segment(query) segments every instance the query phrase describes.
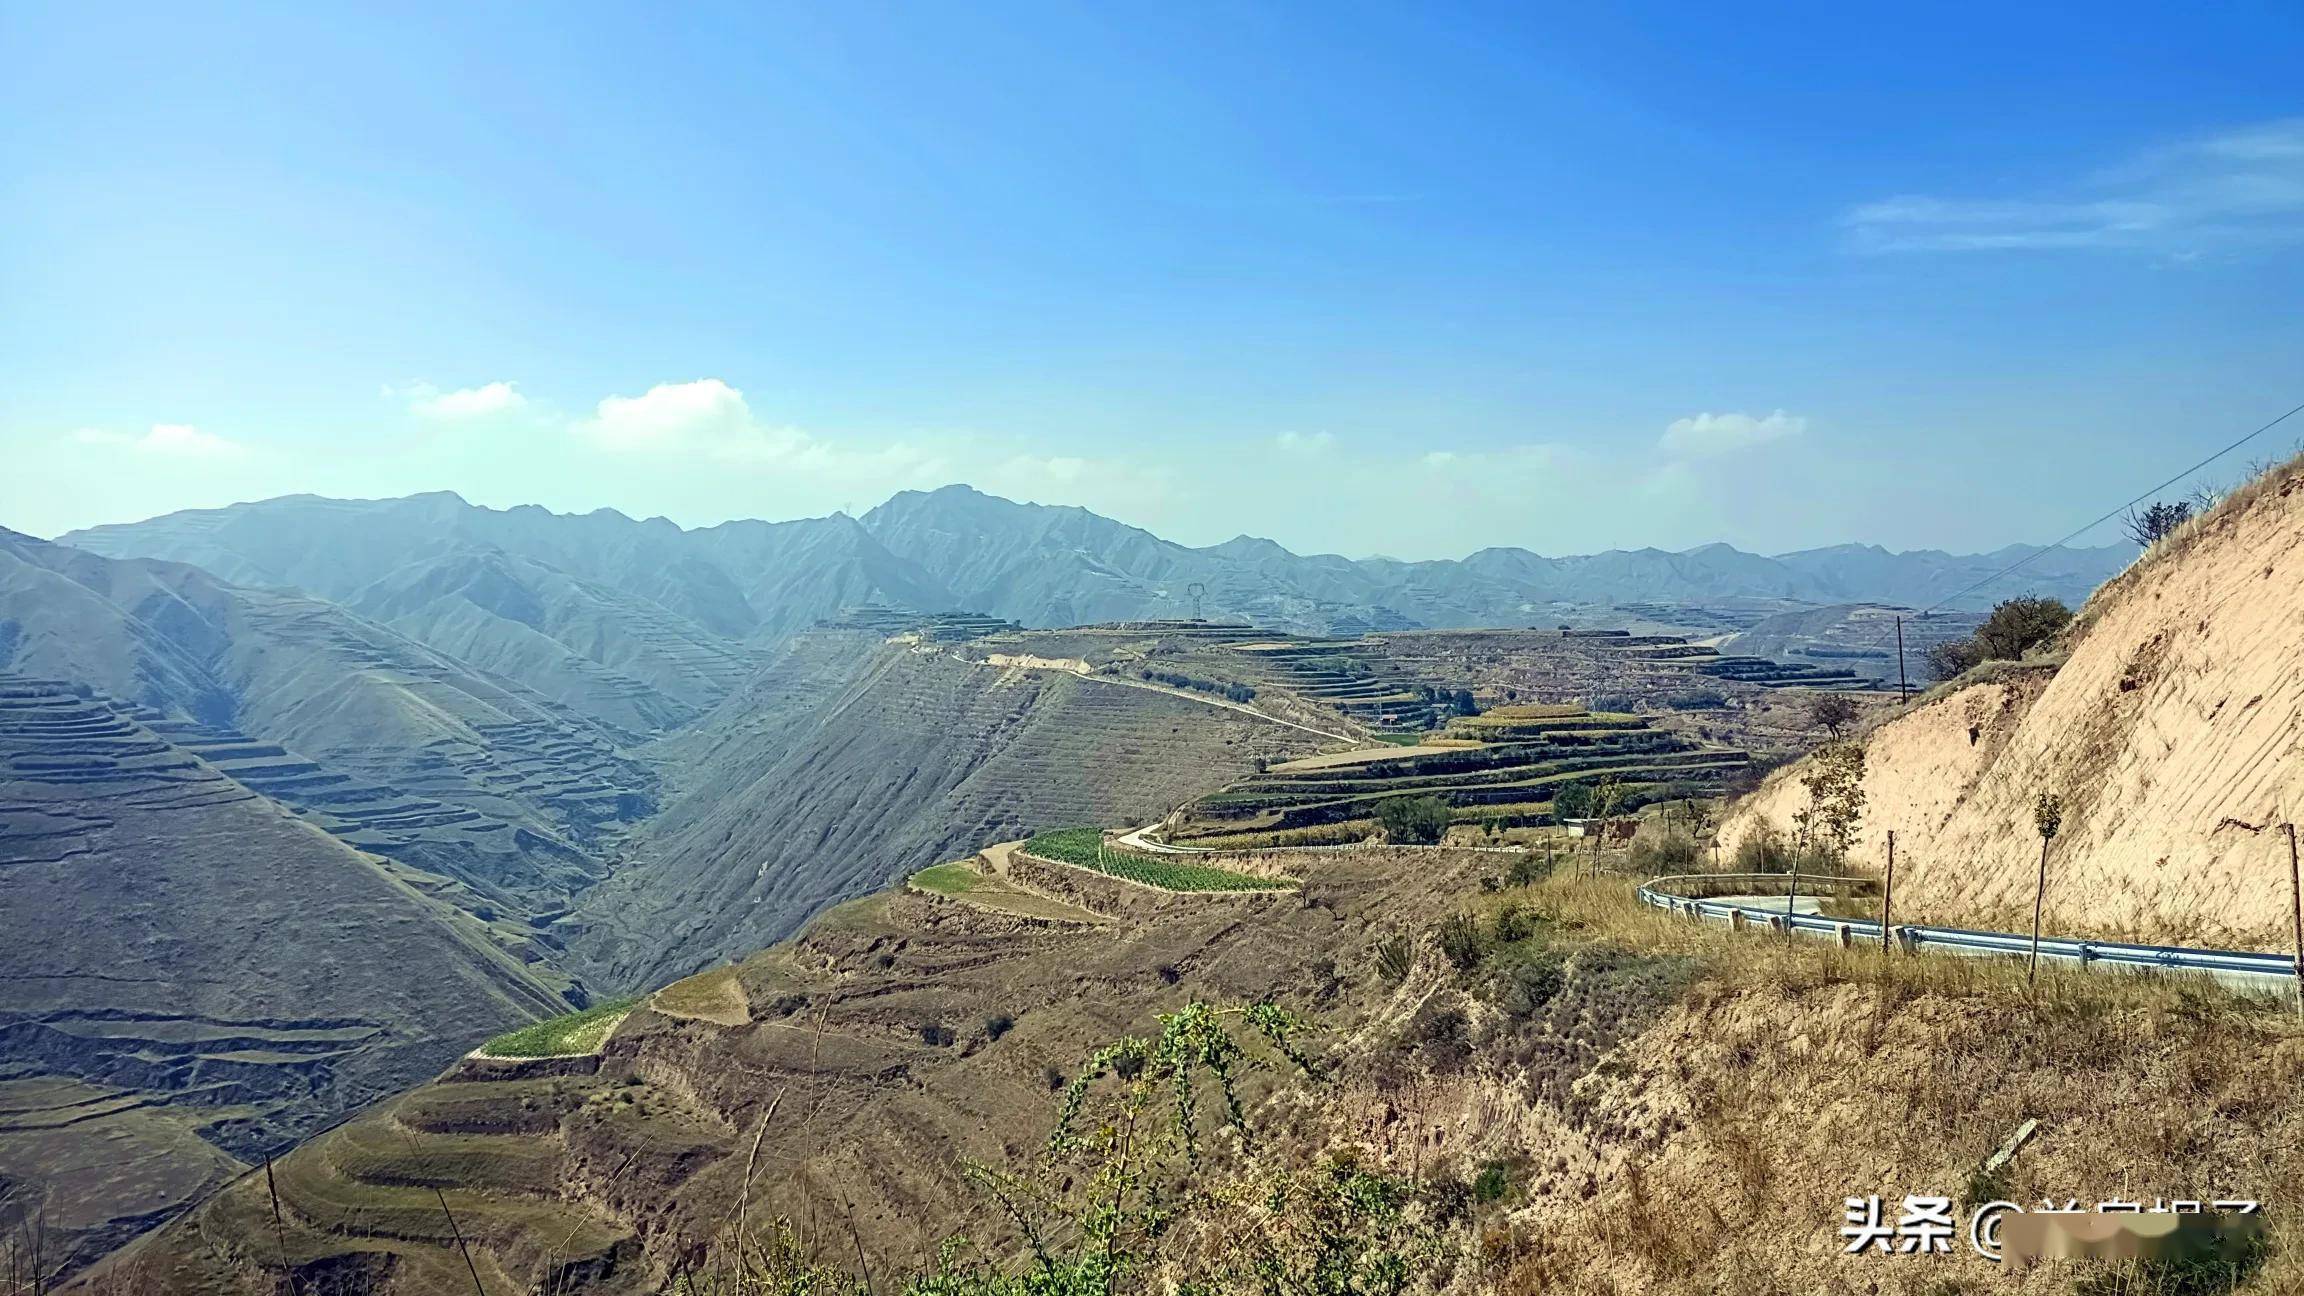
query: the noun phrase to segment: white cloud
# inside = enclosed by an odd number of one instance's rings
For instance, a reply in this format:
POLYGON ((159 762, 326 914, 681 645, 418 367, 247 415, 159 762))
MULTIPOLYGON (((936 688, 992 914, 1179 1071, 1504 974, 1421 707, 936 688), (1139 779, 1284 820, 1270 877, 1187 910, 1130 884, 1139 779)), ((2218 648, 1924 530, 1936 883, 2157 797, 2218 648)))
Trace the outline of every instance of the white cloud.
POLYGON ((814 437, 796 428, 767 424, 756 417, 741 391, 719 379, 707 378, 688 382, 659 384, 637 397, 610 396, 599 402, 592 417, 573 426, 575 434, 600 450, 625 459, 672 463, 702 458, 737 467, 775 467, 791 478, 804 477, 845 489, 881 481, 911 484, 948 465, 936 449, 899 441, 869 446, 843 444, 814 437))
MULTIPOLYGON (((619 452, 675 452, 702 451, 751 457, 740 449, 761 440, 763 430, 755 421, 741 392, 719 379, 706 378, 690 382, 658 384, 640 397, 609 396, 600 402, 593 417, 579 429, 599 448, 619 452)), ((801 440, 796 433, 786 440, 801 440)))
POLYGON ((478 387, 441 393, 427 385, 420 384, 406 390, 411 411, 420 417, 433 420, 454 422, 478 419, 506 413, 523 408, 528 403, 512 381, 495 381, 478 387))
POLYGON ((1333 434, 1325 431, 1310 433, 1302 433, 1294 431, 1283 431, 1274 438, 1274 444, 1284 452, 1309 455, 1323 454, 1333 448, 1335 441, 1333 434))
POLYGON ((1778 409, 1763 417, 1739 413, 1704 413, 1675 420, 1668 425, 1659 442, 1659 447, 1668 454, 1688 456, 1717 455, 1736 451, 1801 434, 1805 430, 1807 419, 1778 409))
POLYGON ((2169 253, 2187 260, 2204 249, 2261 246, 2304 240, 2304 117, 2256 124, 2149 150, 2067 187, 2062 195, 1958 199, 1912 194, 1861 204, 1844 217, 1855 249, 1865 253, 2112 249, 2169 253))
POLYGON ((102 429, 82 428, 73 433, 71 439, 78 444, 126 449, 139 453, 189 458, 210 458, 236 456, 245 453, 246 447, 239 442, 183 424, 155 424, 142 436, 102 429))

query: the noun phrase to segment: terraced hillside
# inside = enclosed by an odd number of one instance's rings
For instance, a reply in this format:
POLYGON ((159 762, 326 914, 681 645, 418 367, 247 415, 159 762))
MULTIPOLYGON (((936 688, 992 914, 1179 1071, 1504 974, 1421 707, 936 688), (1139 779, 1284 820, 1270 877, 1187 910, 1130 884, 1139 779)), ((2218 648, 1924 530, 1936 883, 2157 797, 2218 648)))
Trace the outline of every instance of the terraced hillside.
POLYGON ((1417 679, 1382 654, 1369 652, 1365 640, 1277 640, 1231 644, 1231 650, 1252 662, 1252 669, 1265 673, 1270 687, 1279 687, 1337 712, 1343 718, 1375 732, 1417 732, 1433 726, 1439 718, 1429 682, 1417 679))
POLYGON ((566 993, 575 983, 552 964, 559 944, 539 923, 563 911, 596 880, 596 864, 576 850, 463 807, 452 806, 338 772, 277 745, 167 717, 139 708, 133 718, 245 786, 294 811, 356 849, 382 856, 413 870, 411 884, 463 911, 485 926, 494 942, 527 964, 538 979, 566 993))
POLYGON ((254 1156, 342 1112, 433 1073, 477 1039, 527 1017, 556 1012, 562 1000, 472 918, 425 893, 426 876, 358 851, 292 814, 84 686, 0 675, 0 985, 0 1174, 19 1194, 14 1209, 41 1218, 66 1262, 96 1256, 254 1156))
POLYGON ((231 606, 236 651, 226 657, 217 673, 239 698, 235 727, 401 790, 480 811, 492 818, 579 847, 598 844, 622 821, 643 816, 652 805, 652 779, 645 768, 619 754, 616 737, 570 710, 508 682, 478 674, 459 662, 324 602, 262 591, 234 590, 231 606))
POLYGON ((594 850, 654 803, 652 775, 617 752, 618 735, 568 708, 319 599, 224 584, 196 568, 150 560, 112 560, 60 545, 0 533, 0 668, 72 681, 218 731, 233 731, 304 754, 341 773, 470 810, 565 847, 594 850))
POLYGON ((1776 662, 1741 654, 1727 654, 1682 636, 1606 630, 1532 631, 1427 632, 1383 637, 1386 652, 1404 668, 1422 671, 1444 681, 1461 676, 1500 701, 1571 698, 1624 710, 1661 710, 1693 691, 1736 685, 1771 688, 1871 689, 1875 684, 1844 667, 1776 662))
POLYGON ((1750 765, 1749 754, 1734 748, 1700 745, 1633 715, 1589 712, 1574 706, 1518 705, 1451 720, 1435 741, 1413 748, 1371 748, 1277 765, 1191 804, 1171 825, 1167 837, 1178 845, 1261 846, 1361 841, 1378 831, 1379 806, 1390 799, 1432 795, 1449 807, 1457 823, 1511 827, 1556 823, 1553 800, 1561 785, 1612 780, 1623 790, 1622 811, 1666 796, 1717 795, 1726 779, 1750 765))
MULTIPOLYGON (((540 1075, 530 1068, 463 1069, 299 1150, 278 1166, 287 1257, 305 1284, 336 1274, 410 1293, 471 1291, 448 1218, 425 1187, 440 1184, 488 1292, 546 1290, 571 1296, 664 1290, 726 1227, 741 1200, 756 1226, 783 1217, 827 1254, 863 1258, 878 1274, 925 1266, 948 1233, 1007 1236, 996 1208, 955 1173, 964 1157, 997 1164, 1032 1154, 1056 1101, 1049 1076, 1066 1077, 1098 1046, 1194 999, 1322 1005, 1325 1024, 1346 1030, 1373 1007, 1338 978, 1383 931, 1421 920, 1469 885, 1465 859, 1403 862, 1374 855, 1324 861, 1318 905, 1291 893, 1159 898, 1128 887, 1102 925, 1048 921, 909 890, 870 897, 823 915, 797 940, 658 991, 608 1038, 596 1074, 540 1075)), ((165 1293, 218 1292, 277 1277, 278 1246, 263 1185, 253 1179, 113 1261, 112 1270, 165 1293)), ((1270 1082, 1250 1074, 1252 1098, 1270 1082)))
POLYGON ((1064 673, 998 667, 931 645, 872 645, 845 668, 818 652, 790 655, 680 743, 699 758, 682 794, 648 825, 631 849, 633 862, 592 893, 563 927, 580 970, 607 986, 644 985, 778 940, 826 905, 872 891, 980 843, 1067 824, 1145 822, 1257 765, 1313 750, 1315 736, 1169 694, 1064 673))

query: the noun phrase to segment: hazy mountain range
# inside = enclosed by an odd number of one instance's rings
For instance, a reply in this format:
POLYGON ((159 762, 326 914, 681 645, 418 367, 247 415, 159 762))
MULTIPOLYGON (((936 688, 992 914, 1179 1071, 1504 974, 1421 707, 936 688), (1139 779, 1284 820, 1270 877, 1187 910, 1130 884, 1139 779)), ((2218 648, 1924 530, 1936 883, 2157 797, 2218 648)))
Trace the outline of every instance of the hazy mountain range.
MULTIPOLYGON (((72 532, 60 542, 115 557, 150 557, 190 563, 236 584, 299 588, 385 621, 439 647, 436 636, 454 634, 465 656, 485 623, 509 622, 693 707, 699 673, 726 687, 714 641, 765 644, 857 604, 986 612, 1034 627, 1201 614, 1305 632, 1548 624, 1566 610, 1632 603, 1693 603, 1754 598, 1816 603, 1935 603, 2038 550, 2022 545, 1970 556, 1852 544, 1766 556, 1715 543, 1680 552, 1646 549, 1552 558, 1519 548, 1487 548, 1460 560, 1411 561, 1300 554, 1251 535, 1196 549, 1076 507, 1019 504, 957 484, 929 492, 903 491, 863 515, 683 528, 661 517, 637 521, 611 509, 566 516, 534 506, 488 510, 445 492, 369 502, 294 496, 72 532)), ((2015 575, 1957 599, 1968 608, 2029 591, 2077 602, 2134 556, 2130 545, 2047 551, 2015 575)))

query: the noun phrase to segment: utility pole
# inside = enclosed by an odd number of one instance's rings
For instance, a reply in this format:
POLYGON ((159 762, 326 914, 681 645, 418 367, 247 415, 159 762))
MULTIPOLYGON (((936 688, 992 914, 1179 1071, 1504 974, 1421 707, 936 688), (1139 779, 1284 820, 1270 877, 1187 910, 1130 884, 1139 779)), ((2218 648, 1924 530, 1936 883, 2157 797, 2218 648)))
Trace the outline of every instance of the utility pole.
POLYGON ((1895 620, 1895 625, 1899 671, 1899 694, 1900 703, 1909 701, 1908 682, 1906 669, 1903 627, 1903 618, 1899 615, 1895 620))
POLYGON ((1881 924, 1881 937, 1883 954, 1890 952, 1890 926, 1896 839, 1894 829, 1887 832, 1887 860, 1884 884, 1881 924))

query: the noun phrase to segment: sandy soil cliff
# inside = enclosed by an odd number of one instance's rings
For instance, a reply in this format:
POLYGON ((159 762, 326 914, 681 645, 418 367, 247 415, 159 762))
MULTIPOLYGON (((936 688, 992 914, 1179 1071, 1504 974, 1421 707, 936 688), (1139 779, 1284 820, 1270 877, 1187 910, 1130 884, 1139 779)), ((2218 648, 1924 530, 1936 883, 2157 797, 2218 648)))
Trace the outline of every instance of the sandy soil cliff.
MULTIPOLYGON (((2015 668, 1930 702, 1876 730, 1867 738, 1867 802, 1857 863, 1878 867, 1887 830, 1897 832, 1899 913, 1941 921, 2000 921, 2029 910, 2039 849, 2031 807, 2043 789, 2063 795, 2068 808, 2050 865, 2046 923, 2051 932, 2247 943, 2280 950, 2291 939, 2287 843, 2278 825, 2304 813, 2304 458, 2274 470, 2156 549, 2090 599, 2071 633, 2069 658, 2060 667, 2015 668)), ((1724 833, 1728 851, 1767 821, 1783 827, 1805 802, 1804 763, 1780 772, 1731 814, 1724 833)))

